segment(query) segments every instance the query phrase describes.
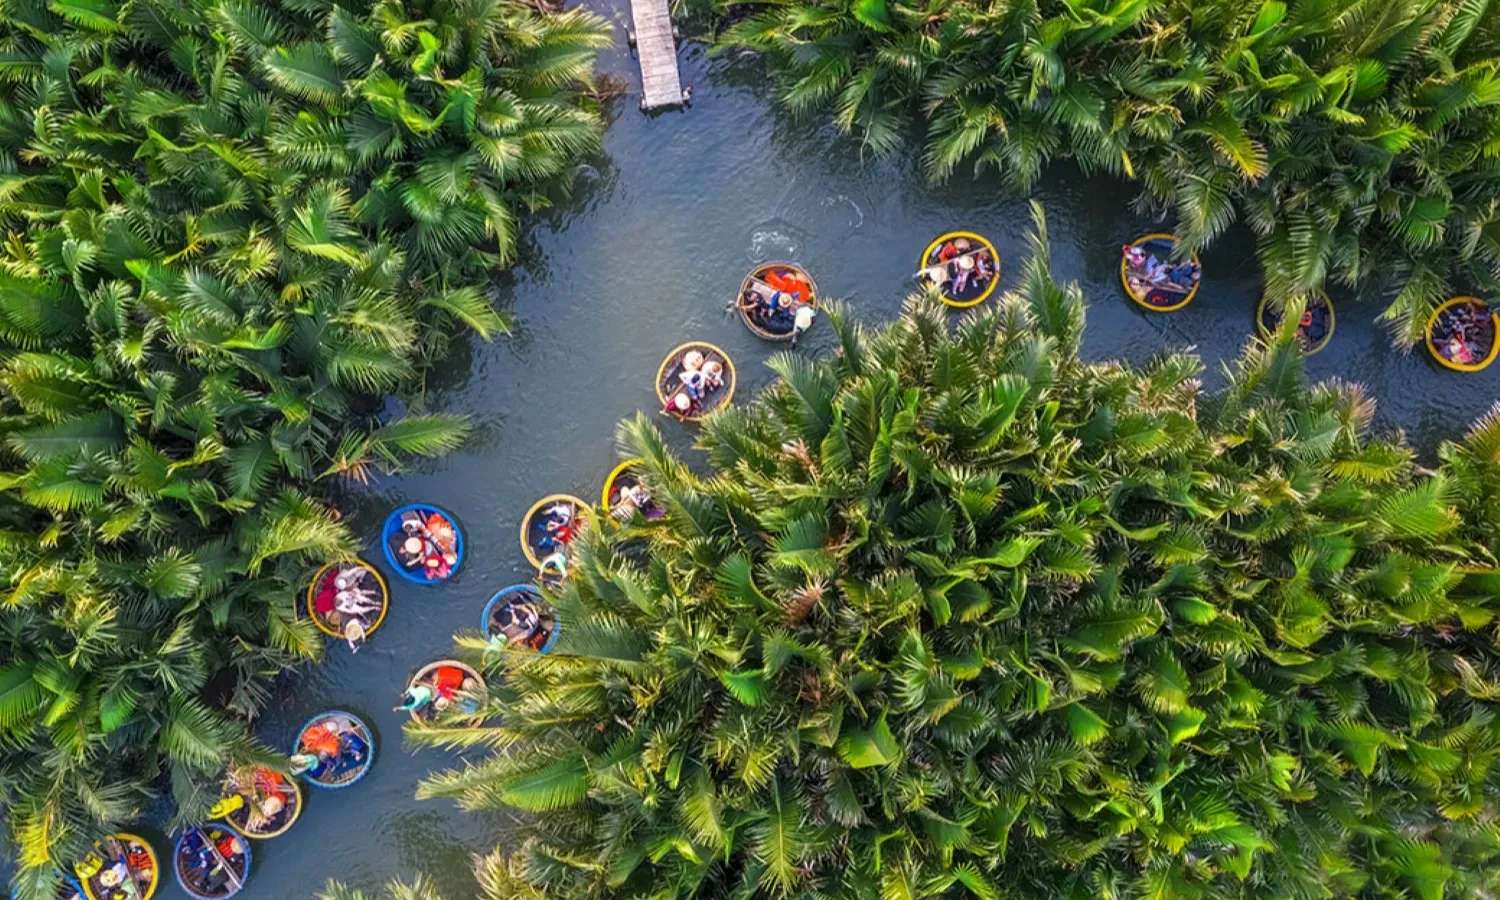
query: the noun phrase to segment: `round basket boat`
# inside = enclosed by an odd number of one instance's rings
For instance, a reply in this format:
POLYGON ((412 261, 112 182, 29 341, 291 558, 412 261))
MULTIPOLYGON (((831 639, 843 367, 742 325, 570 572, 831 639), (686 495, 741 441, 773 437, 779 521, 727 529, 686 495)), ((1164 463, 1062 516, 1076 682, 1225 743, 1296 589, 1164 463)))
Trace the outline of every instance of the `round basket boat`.
POLYGON ((538 500, 528 509, 521 522, 520 541, 524 556, 533 567, 541 568, 544 558, 561 549, 566 551, 567 546, 588 524, 591 512, 584 500, 572 495, 559 493, 548 495, 538 500))
MULTIPOLYGON (((1304 319, 1297 329, 1296 340, 1304 355, 1312 355, 1324 349, 1332 338, 1336 324, 1334 307, 1330 298, 1320 293, 1309 297, 1304 313, 1304 319)), ((1282 310, 1263 296, 1257 308, 1257 327, 1262 337, 1269 340, 1281 326, 1282 310)))
POLYGON ((273 770, 262 767, 244 767, 244 774, 227 773, 223 785, 225 799, 241 798, 242 802, 222 812, 222 817, 246 837, 253 840, 266 840, 283 835, 295 824, 303 809, 303 791, 296 779, 290 779, 273 770), (264 814, 263 805, 273 795, 281 800, 281 810, 269 816, 264 814), (261 814, 252 822, 252 807, 261 814))
POLYGON ((1450 299, 1436 309, 1429 318, 1425 331, 1425 343, 1433 358, 1441 365, 1451 370, 1462 372, 1478 372, 1489 366, 1500 353, 1500 315, 1483 300, 1470 296, 1458 296, 1450 299))
POLYGON ((407 710, 414 721, 431 721, 439 712, 437 700, 455 701, 462 707, 472 704, 471 712, 477 711, 480 698, 486 690, 485 682, 477 670, 465 663, 450 659, 441 659, 426 664, 416 672, 406 685, 408 695, 419 686, 426 686, 432 693, 433 701, 422 705, 408 707, 407 710), (459 673, 456 680, 444 670, 455 670, 459 673), (477 683, 467 689, 463 684, 471 679, 477 683))
POLYGON ((323 789, 344 789, 360 781, 371 770, 376 750, 376 743, 373 732, 360 718, 346 711, 334 709, 319 713, 309 719, 298 732, 291 753, 295 755, 314 751, 318 757, 317 765, 300 773, 301 777, 314 786, 323 789), (314 728, 330 728, 338 738, 338 752, 330 761, 324 753, 315 751, 305 740, 315 736, 314 728))
POLYGON ((765 340, 779 342, 792 340, 795 335, 795 316, 797 309, 804 305, 817 308, 817 286, 807 271, 795 263, 778 261, 761 264, 747 274, 741 284, 736 303, 739 318, 752 333, 765 340), (790 297, 790 304, 783 315, 771 315, 770 305, 779 295, 790 297))
POLYGON ((198 900, 222 900, 240 892, 251 875, 252 852, 249 842, 233 829, 223 824, 187 827, 174 846, 174 872, 178 884, 186 894, 198 900))
POLYGON ((119 832, 95 845, 93 853, 78 865, 77 874, 85 895, 90 900, 149 900, 156 894, 160 873, 159 862, 155 850, 144 838, 131 833, 119 832), (124 862, 126 876, 133 884, 133 890, 115 878, 120 871, 115 864, 120 861, 124 862))
POLYGON ((942 302, 950 307, 966 308, 978 305, 990 297, 1000 282, 1001 257, 994 244, 987 238, 975 232, 959 230, 941 234, 927 245, 920 258, 918 277, 938 287, 942 302))
POLYGON ((464 559, 464 535, 456 517, 441 507, 428 503, 412 503, 395 508, 387 517, 382 528, 381 541, 386 561, 397 575, 415 584, 434 585, 447 581, 459 571, 464 559), (407 556, 406 541, 416 539, 421 545, 416 556, 407 556), (437 565, 426 565, 430 560, 437 560, 437 565))
POLYGON ((390 594, 388 584, 374 566, 363 560, 357 559, 349 563, 330 563, 318 570, 309 583, 306 592, 306 611, 314 626, 327 635, 343 639, 345 626, 350 618, 356 618, 363 622, 365 638, 372 636, 385 620, 388 611, 390 594), (337 579, 346 572, 351 572, 352 589, 362 591, 370 601, 379 601, 379 608, 363 615, 346 613, 336 609, 336 599, 339 589, 337 579))
POLYGON ((551 652, 563 630, 554 610, 546 604, 539 590, 531 584, 515 584, 497 591, 485 605, 482 616, 481 629, 489 639, 505 641, 510 646, 529 648, 543 654, 551 652))
POLYGON ((666 356, 656 374, 655 389, 663 411, 683 421, 693 422, 701 419, 710 413, 729 404, 734 393, 736 382, 736 372, 732 359, 720 348, 707 342, 693 341, 679 345, 666 356), (695 351, 703 357, 702 369, 707 370, 711 364, 717 364, 721 370, 722 384, 711 390, 706 389, 702 399, 685 413, 679 411, 669 403, 684 387, 685 360, 688 354, 695 351))
POLYGON ((641 480, 637 470, 642 460, 631 458, 621 462, 606 476, 601 493, 601 507, 604 513, 619 519, 627 519, 639 513, 649 520, 657 520, 666 516, 666 510, 648 496, 643 505, 638 505, 627 498, 622 498, 622 492, 640 486, 641 480))
MULTIPOLYGON (((1147 285, 1131 274, 1129 259, 1122 253, 1120 264, 1120 280, 1125 293, 1140 306, 1148 311, 1163 313, 1179 310, 1188 305, 1196 297, 1201 279, 1201 266, 1196 253, 1191 260, 1198 273, 1193 278, 1189 288, 1167 281, 1157 285, 1147 285)), ((1176 243, 1175 237, 1168 233, 1151 233, 1136 239, 1129 246, 1143 251, 1149 260, 1153 255, 1165 263, 1170 259, 1176 243)))

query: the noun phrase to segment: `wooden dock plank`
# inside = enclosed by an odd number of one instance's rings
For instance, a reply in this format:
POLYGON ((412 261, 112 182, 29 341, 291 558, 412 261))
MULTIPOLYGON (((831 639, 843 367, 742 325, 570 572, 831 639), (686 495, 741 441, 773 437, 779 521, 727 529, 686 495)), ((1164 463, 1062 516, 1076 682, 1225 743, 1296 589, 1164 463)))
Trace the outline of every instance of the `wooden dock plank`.
POLYGON ((631 11, 638 58, 642 75, 642 108, 647 110, 683 104, 682 89, 677 64, 675 41, 672 31, 669 0, 631 0, 631 11))

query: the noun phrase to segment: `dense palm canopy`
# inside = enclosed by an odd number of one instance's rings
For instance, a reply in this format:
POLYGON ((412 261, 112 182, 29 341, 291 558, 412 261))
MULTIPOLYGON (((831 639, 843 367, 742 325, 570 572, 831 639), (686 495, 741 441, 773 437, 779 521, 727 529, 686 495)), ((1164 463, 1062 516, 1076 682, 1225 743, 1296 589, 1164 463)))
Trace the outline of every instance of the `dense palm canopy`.
POLYGON ((500 653, 460 640, 492 667, 494 725, 457 721, 410 729, 420 743, 494 748, 491 758, 429 779, 419 794, 532 813, 512 859, 526 879, 552 896, 1026 897, 1477 896, 1500 889, 1500 831, 1493 822, 1500 666, 1494 648, 1496 513, 1500 420, 1482 422, 1436 472, 1422 469, 1402 442, 1368 435, 1372 403, 1350 384, 1305 385, 1291 333, 1248 350, 1220 394, 1200 391, 1196 358, 1172 353, 1143 366, 1081 362, 1082 296, 1050 278, 1042 230, 1016 293, 951 328, 932 298, 912 298, 898 322, 872 333, 833 306, 839 350, 832 358, 773 357, 777 381, 751 405, 710 417, 699 440, 709 471, 690 470, 643 417, 621 425, 622 450, 638 457, 666 517, 589 534, 575 575, 554 598, 565 628, 553 654, 500 653))
POLYGON ((311 489, 320 477, 355 476, 456 447, 467 427, 457 417, 419 416, 378 423, 366 395, 408 390, 461 322, 486 338, 507 327, 489 300, 488 278, 514 255, 518 217, 542 205, 580 156, 596 149, 601 123, 590 81, 594 49, 608 39, 603 22, 583 12, 546 16, 511 0, 346 3, 219 0, 6 0, 0 12, 0 220, 6 235, 0 250, 0 570, 0 794, 21 862, 37 874, 67 863, 99 833, 128 820, 168 783, 182 817, 201 816, 227 756, 262 757, 234 717, 256 713, 270 676, 320 653, 321 638, 295 615, 294 598, 316 562, 353 554, 357 540, 311 489))
MULTIPOLYGON (((546 900, 547 896, 524 881, 520 876, 518 864, 497 852, 474 859, 474 872, 480 891, 471 900, 546 900)), ((313 900, 446 900, 426 875, 419 875, 410 883, 400 880, 389 883, 381 893, 374 894, 330 880, 313 900)))
POLYGON ((1198 250, 1240 218, 1256 231, 1268 290, 1277 300, 1307 294, 1333 280, 1370 285, 1391 295, 1386 314, 1399 341, 1415 342, 1430 311, 1453 289, 1496 291, 1500 277, 1500 20, 1490 0, 940 0, 914 4, 889 0, 724 0, 715 6, 741 16, 718 37, 722 45, 766 52, 786 105, 795 111, 831 110, 837 125, 879 153, 899 147, 914 118, 923 123, 929 174, 945 178, 964 164, 996 170, 1017 189, 1030 189, 1049 160, 1070 157, 1086 169, 1130 176, 1141 184, 1143 205, 1176 216, 1178 237, 1198 250))

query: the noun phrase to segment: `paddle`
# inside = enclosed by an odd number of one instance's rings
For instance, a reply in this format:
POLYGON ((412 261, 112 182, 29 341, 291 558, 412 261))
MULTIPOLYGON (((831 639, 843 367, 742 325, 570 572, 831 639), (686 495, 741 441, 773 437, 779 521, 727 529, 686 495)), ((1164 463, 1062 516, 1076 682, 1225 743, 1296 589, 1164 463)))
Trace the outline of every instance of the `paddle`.
POLYGON ((122 885, 128 897, 132 900, 140 900, 140 894, 136 884, 135 872, 131 865, 128 851, 117 838, 111 837, 108 842, 112 849, 125 864, 126 873, 125 885, 122 885))
POLYGON ((216 861, 216 865, 225 871, 235 892, 239 891, 243 886, 242 882, 207 833, 200 828, 194 828, 204 841, 216 861))

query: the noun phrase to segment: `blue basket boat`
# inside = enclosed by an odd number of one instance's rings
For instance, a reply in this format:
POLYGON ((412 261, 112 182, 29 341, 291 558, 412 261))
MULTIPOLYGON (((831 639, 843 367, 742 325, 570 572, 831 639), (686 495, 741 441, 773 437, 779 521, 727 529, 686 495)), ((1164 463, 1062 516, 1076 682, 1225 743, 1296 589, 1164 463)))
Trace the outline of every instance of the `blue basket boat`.
POLYGON ((352 728, 351 733, 365 744, 362 757, 353 765, 322 766, 316 769, 301 773, 301 777, 315 787, 323 789, 341 789, 349 787, 361 780, 370 771, 376 752, 376 742, 373 732, 363 720, 349 712, 335 709, 319 713, 308 720, 298 731, 291 753, 296 754, 301 752, 303 737, 309 729, 330 719, 345 719, 352 728))
MULTIPOLYGON (((465 547, 464 535, 456 517, 443 508, 431 503, 413 503, 397 507, 387 517, 382 527, 381 544, 386 561, 396 575, 412 583, 424 585, 436 585, 447 581, 457 574, 463 563, 465 547), (447 564, 447 572, 437 577, 428 577, 426 566, 402 564, 397 554, 397 548, 405 539, 401 520, 408 513, 416 513, 426 520, 435 515, 441 517, 452 528, 452 561, 447 564)), ((434 538, 434 546, 441 547, 443 537, 437 534, 434 538)))
POLYGON ((248 881, 251 873, 252 853, 250 841, 229 826, 218 823, 188 827, 173 846, 173 870, 179 887, 186 893, 197 900, 223 900, 239 893, 248 881), (226 856, 217 845, 227 838, 232 839, 240 850, 237 854, 226 856), (191 867, 190 863, 196 858, 201 859, 205 853, 212 863, 207 867, 191 867))
POLYGON ((482 615, 480 629, 488 637, 494 639, 505 639, 502 618, 505 607, 517 602, 529 602, 538 613, 540 620, 531 638, 515 641, 515 644, 528 646, 543 654, 550 652, 556 644, 562 630, 562 625, 555 612, 545 602, 539 590, 534 585, 522 583, 505 587, 495 593, 485 605, 482 615))

